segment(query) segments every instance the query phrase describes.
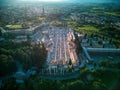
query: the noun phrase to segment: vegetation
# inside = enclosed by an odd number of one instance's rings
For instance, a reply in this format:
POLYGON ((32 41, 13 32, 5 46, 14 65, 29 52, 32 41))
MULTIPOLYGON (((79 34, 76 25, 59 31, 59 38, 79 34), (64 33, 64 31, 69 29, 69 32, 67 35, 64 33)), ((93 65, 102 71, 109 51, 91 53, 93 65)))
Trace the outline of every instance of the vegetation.
POLYGON ((45 22, 46 20, 46 18, 44 17, 40 17, 37 19, 41 22, 45 22))
POLYGON ((58 21, 51 21, 51 23, 50 24, 54 26, 61 26, 62 24, 62 22, 58 21))
MULTIPOLYGON (((91 35, 91 37, 96 36, 103 38, 98 41, 98 43, 102 45, 102 41, 106 39, 110 40, 110 43, 114 43, 118 49, 119 47, 120 49, 120 26, 115 24, 120 21, 119 16, 120 18, 120 14, 119 12, 120 10, 119 3, 89 4, 63 4, 65 5, 57 4, 53 4, 47 5, 47 9, 44 9, 47 11, 48 15, 41 16, 41 8, 36 2, 35 5, 27 5, 27 3, 21 7, 19 4, 15 5, 7 5, 4 7, 0 6, 0 26, 4 28, 6 30, 15 30, 19 29, 28 28, 31 26, 35 26, 43 22, 50 22, 51 25, 58 26, 63 26, 63 21, 66 25, 68 29, 69 28, 81 33, 85 34, 86 39, 87 35, 91 35), (7 28, 6 25, 11 25, 7 28), (56 7, 58 8, 60 9, 56 9, 56 7), (26 5, 28 6, 23 6, 26 5)), ((88 68, 84 68, 80 70, 80 74, 79 78, 75 79, 67 80, 59 81, 61 80, 48 80, 39 78, 39 76, 31 76, 30 78, 26 79, 24 83, 20 84, 16 83, 16 79, 15 78, 11 78, 7 80, 3 81, 3 85, 0 89, 3 90, 110 90, 112 85, 116 85, 114 89, 112 90, 116 90, 116 88, 120 89, 119 87, 120 79, 120 62, 114 62, 107 60, 99 62, 100 69, 90 71, 88 68), (117 84, 115 83, 117 80, 117 84)), ((45 62, 47 54, 47 52, 43 44, 37 44, 39 45, 33 44, 31 45, 30 41, 18 43, 11 39, 16 37, 13 35, 8 35, 4 36, 0 29, 0 36, 4 37, 5 39, 4 41, 0 41, 0 77, 3 77, 11 74, 17 71, 17 66, 16 62, 18 62, 23 65, 23 67, 24 71, 25 71, 34 66, 40 69, 45 62)), ((76 40, 74 41, 77 45, 76 48, 76 52, 79 53, 82 49, 80 45, 78 44, 79 42, 79 38, 75 34, 76 40)), ((46 8, 46 4, 41 6, 45 8, 46 8)), ((71 65, 71 61, 70 59, 69 65, 71 65)), ((92 43, 90 43, 90 46, 92 46, 92 43)), ((88 41, 91 42, 91 40, 88 41)), ((94 66, 96 66, 95 63, 94 66)))
POLYGON ((86 34, 98 33, 99 31, 100 30, 95 27, 90 25, 85 25, 82 27, 75 28, 75 30, 81 33, 85 34, 88 33, 86 34))
POLYGON ((101 67, 105 67, 115 69, 119 70, 120 68, 120 62, 114 62, 106 59, 106 60, 100 62, 99 64, 101 67))
POLYGON ((68 21, 67 23, 67 27, 71 28, 71 29, 75 28, 78 24, 77 22, 73 21, 68 21))
MULTIPOLYGON (((14 73, 17 69, 16 63, 15 62, 12 56, 10 55, 6 56, 8 55, 1 54, 0 57, 0 76, 4 76, 8 74, 12 74, 13 71, 14 73)), ((6 53, 7 53, 7 52, 6 51, 6 53)))
POLYGON ((42 66, 46 59, 47 53, 46 49, 45 48, 42 44, 36 45, 32 45, 32 46, 27 42, 19 43, 11 41, 5 41, 1 43, 0 46, 0 53, 1 51, 0 58, 0 70, 1 74, 0 75, 3 76, 8 75, 8 74, 16 71, 17 70, 16 61, 21 62, 19 63, 23 64, 24 71, 25 70, 26 70, 32 67, 33 66, 34 66, 38 68, 42 67, 42 66))
MULTIPOLYGON (((5 86, 5 87, 2 88, 8 90, 10 89, 10 88, 14 86, 14 88, 25 90, 29 89, 30 90, 74 90, 72 89, 79 90, 109 90, 110 86, 112 86, 117 79, 118 81, 119 75, 119 73, 115 72, 113 72, 106 70, 102 68, 97 70, 92 71, 88 71, 90 70, 86 68, 82 70, 81 69, 80 74, 81 74, 79 78, 78 79, 74 79, 62 81, 58 80, 52 80, 42 79, 37 76, 32 76, 22 84, 20 84, 18 85, 15 81, 15 79, 12 79, 8 81, 7 82, 5 86), (10 82, 14 82, 10 84, 9 84, 10 82), (89 77, 90 76, 92 77, 89 77)), ((116 87, 118 87, 117 85, 116 87)))
POLYGON ((5 28, 5 29, 12 30, 18 29, 22 29, 23 28, 22 25, 10 25, 6 27, 5 28))
POLYGON ((120 13, 110 12, 104 12, 104 14, 109 15, 116 16, 120 17, 120 13))

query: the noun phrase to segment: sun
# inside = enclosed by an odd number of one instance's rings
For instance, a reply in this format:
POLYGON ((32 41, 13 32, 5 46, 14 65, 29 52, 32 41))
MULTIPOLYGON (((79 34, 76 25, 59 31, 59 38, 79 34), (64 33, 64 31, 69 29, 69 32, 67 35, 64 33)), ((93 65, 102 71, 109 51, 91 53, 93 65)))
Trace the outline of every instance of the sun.
POLYGON ((39 0, 37 1, 48 2, 59 2, 63 0, 39 0))
POLYGON ((34 1, 47 2, 60 2, 64 0, 20 0, 23 1, 34 1))

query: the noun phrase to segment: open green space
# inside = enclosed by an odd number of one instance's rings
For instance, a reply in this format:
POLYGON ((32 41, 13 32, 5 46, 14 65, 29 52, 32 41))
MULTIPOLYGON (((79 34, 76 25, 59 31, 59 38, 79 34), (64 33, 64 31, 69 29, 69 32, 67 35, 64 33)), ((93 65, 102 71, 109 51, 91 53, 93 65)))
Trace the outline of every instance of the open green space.
POLYGON ((12 30, 17 29, 22 29, 23 28, 22 25, 10 25, 6 28, 10 29, 14 29, 12 30))
POLYGON ((104 14, 114 16, 119 16, 120 18, 120 13, 112 12, 104 12, 104 14))
POLYGON ((75 28, 75 30, 81 33, 85 34, 88 33, 86 34, 98 33, 99 31, 99 29, 94 26, 90 25, 83 25, 85 26, 75 28))
POLYGON ((46 18, 44 17, 40 17, 37 19, 41 22, 45 22, 46 20, 46 18))

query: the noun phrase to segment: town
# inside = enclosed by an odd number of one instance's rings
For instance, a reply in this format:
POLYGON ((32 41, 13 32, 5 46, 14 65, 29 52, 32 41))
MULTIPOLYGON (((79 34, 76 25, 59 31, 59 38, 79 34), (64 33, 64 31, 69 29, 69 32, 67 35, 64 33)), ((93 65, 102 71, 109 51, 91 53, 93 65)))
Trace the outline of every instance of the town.
MULTIPOLYGON (((60 81, 59 83, 64 86, 63 88, 66 89, 64 84, 67 84, 70 80, 74 80, 67 86, 67 90, 71 90, 74 86, 72 88, 72 82, 77 82, 75 83, 81 86, 75 90, 79 90, 80 87, 83 90, 89 90, 85 85, 90 85, 91 90, 97 90, 101 89, 105 90, 109 90, 110 84, 107 83, 114 81, 118 84, 120 79, 119 75, 120 71, 120 35, 119 37, 120 31, 120 23, 119 4, 115 3, 115 7, 110 3, 105 5, 96 3, 95 5, 93 4, 67 3, 60 5, 57 3, 44 3, 40 4, 40 3, 35 4, 29 3, 30 4, 25 3, 4 5, 0 7, 0 53, 0 88, 5 89, 6 85, 9 88, 23 88, 24 83, 29 82, 33 84, 33 82, 39 85, 36 81, 36 78, 39 78, 39 82, 54 83, 60 81), (9 87, 7 83, 10 83, 14 81, 15 87, 9 87), (105 83, 103 77, 109 75, 105 83), (61 82, 66 80, 68 81, 63 84, 61 82), (97 81, 98 87, 94 86, 97 81), (111 9, 108 7, 112 7, 111 9)), ((44 86, 42 89, 46 90, 44 86)))

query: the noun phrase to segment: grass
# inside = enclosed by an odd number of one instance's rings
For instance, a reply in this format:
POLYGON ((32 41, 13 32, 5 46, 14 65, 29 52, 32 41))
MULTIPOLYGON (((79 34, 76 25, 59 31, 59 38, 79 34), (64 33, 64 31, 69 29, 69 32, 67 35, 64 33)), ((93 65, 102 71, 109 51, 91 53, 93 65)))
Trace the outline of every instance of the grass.
POLYGON ((120 13, 110 12, 104 12, 104 14, 114 16, 119 16, 120 18, 120 13))
POLYGON ((6 28, 10 29, 22 29, 23 28, 22 25, 12 25, 6 28))
POLYGON ((41 22, 45 22, 46 20, 46 18, 44 17, 40 17, 37 19, 41 22))
POLYGON ((62 25, 62 22, 58 21, 51 21, 50 24, 54 26, 62 25))
POLYGON ((95 10, 103 10, 105 8, 101 7, 95 7, 91 9, 95 10))
POLYGON ((98 33, 99 31, 99 29, 91 25, 85 25, 82 27, 80 27, 73 29, 81 33, 85 34, 85 33, 89 34, 94 33, 98 33))
POLYGON ((69 21, 68 23, 67 21, 68 27, 72 29, 78 25, 77 22, 73 21, 69 21))

